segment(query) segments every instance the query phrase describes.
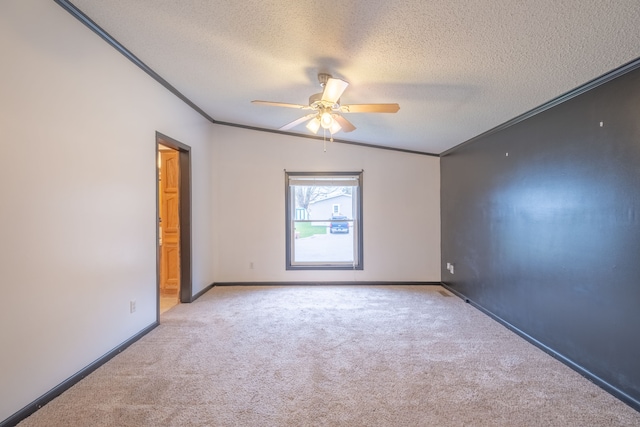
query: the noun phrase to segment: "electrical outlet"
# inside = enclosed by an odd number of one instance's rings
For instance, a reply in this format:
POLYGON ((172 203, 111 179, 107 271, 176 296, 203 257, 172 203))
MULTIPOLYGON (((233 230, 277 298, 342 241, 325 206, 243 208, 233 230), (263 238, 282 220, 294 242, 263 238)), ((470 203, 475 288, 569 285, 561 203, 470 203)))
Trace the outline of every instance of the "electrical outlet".
POLYGON ((252 262, 249 263, 249 268, 252 269, 254 269, 254 263, 252 262))
POLYGON ((455 265, 451 264, 450 269, 449 269, 452 275, 453 273, 454 275, 454 266, 455 265))
POLYGON ((134 313, 136 310, 136 302, 135 300, 131 300, 130 303, 130 313, 134 313))

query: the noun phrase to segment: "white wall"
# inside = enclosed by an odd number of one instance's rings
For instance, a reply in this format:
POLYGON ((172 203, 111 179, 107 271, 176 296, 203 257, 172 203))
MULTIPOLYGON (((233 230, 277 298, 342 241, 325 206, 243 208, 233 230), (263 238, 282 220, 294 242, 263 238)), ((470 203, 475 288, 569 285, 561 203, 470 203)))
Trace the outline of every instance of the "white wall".
POLYGON ((156 321, 156 230, 155 131, 159 131, 192 147, 193 187, 193 288, 194 294, 213 281, 212 180, 210 164, 213 126, 189 108, 51 0, 5 0, 0 3, 0 129, 3 149, 0 158, 0 267, 1 277, 0 318, 0 422, 123 342, 156 321), (129 300, 137 301, 137 313, 129 314, 129 300))
POLYGON ((321 141, 253 131, 217 125, 215 136, 216 141, 212 159, 214 167, 217 247, 215 276, 216 282, 296 281, 440 281, 440 201, 439 158, 337 143, 328 143, 325 153, 321 141), (363 205, 364 271, 285 271, 284 169, 291 171, 363 171, 363 205), (253 261, 254 269, 248 268, 253 261))

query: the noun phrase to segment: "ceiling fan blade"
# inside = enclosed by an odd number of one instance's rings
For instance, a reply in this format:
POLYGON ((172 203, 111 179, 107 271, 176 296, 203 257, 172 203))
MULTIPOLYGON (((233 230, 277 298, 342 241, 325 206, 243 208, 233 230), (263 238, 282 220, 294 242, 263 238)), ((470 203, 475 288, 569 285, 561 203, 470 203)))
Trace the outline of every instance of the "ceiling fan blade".
POLYGON ((333 116, 334 120, 339 123, 343 131, 347 133, 352 131, 356 129, 356 128, 353 124, 343 117, 337 114, 333 116))
POLYGON ((303 105, 286 103, 276 102, 257 100, 253 100, 252 103, 271 106, 283 107, 301 109, 310 109, 311 107, 303 105))
POLYGON ((293 121, 279 128, 279 130, 288 130, 307 120, 308 120, 316 116, 316 113, 312 113, 314 114, 309 114, 293 121))
POLYGON ((322 96, 322 101, 326 101, 332 103, 336 103, 340 98, 342 94, 349 84, 349 83, 340 79, 333 78, 329 78, 325 86, 322 96))
POLYGON ((396 113, 400 109, 399 104, 395 103, 388 104, 359 104, 345 105, 341 106, 340 111, 346 113, 396 113))

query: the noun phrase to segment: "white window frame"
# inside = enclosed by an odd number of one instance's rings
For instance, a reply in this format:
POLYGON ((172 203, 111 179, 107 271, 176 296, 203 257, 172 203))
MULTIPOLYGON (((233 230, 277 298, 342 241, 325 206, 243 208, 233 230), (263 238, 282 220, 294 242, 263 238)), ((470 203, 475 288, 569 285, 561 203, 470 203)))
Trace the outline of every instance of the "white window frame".
POLYGON ((286 270, 363 270, 362 202, 363 198, 363 172, 285 172, 285 196, 286 270), (353 209, 353 226, 351 232, 354 253, 353 261, 345 262, 330 261, 302 262, 294 259, 296 238, 295 231, 295 223, 300 221, 295 217, 295 204, 293 187, 297 185, 305 185, 306 182, 320 184, 328 186, 338 186, 345 182, 349 183, 355 188, 352 195, 353 209))

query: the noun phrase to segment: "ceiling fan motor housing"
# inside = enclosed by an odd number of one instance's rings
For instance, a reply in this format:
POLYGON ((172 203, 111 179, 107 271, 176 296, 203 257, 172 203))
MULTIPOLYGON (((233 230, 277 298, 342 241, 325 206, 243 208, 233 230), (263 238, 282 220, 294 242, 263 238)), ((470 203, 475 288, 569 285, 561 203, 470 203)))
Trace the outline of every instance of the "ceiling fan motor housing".
POLYGON ((332 103, 325 101, 323 101, 322 98, 323 93, 317 93, 309 96, 309 105, 312 109, 317 110, 322 110, 327 108, 335 110, 340 108, 340 99, 336 103, 332 103))
POLYGON ((311 95, 309 98, 309 106, 315 106, 313 105, 317 103, 319 104, 321 100, 322 96, 322 93, 318 93, 311 95))

